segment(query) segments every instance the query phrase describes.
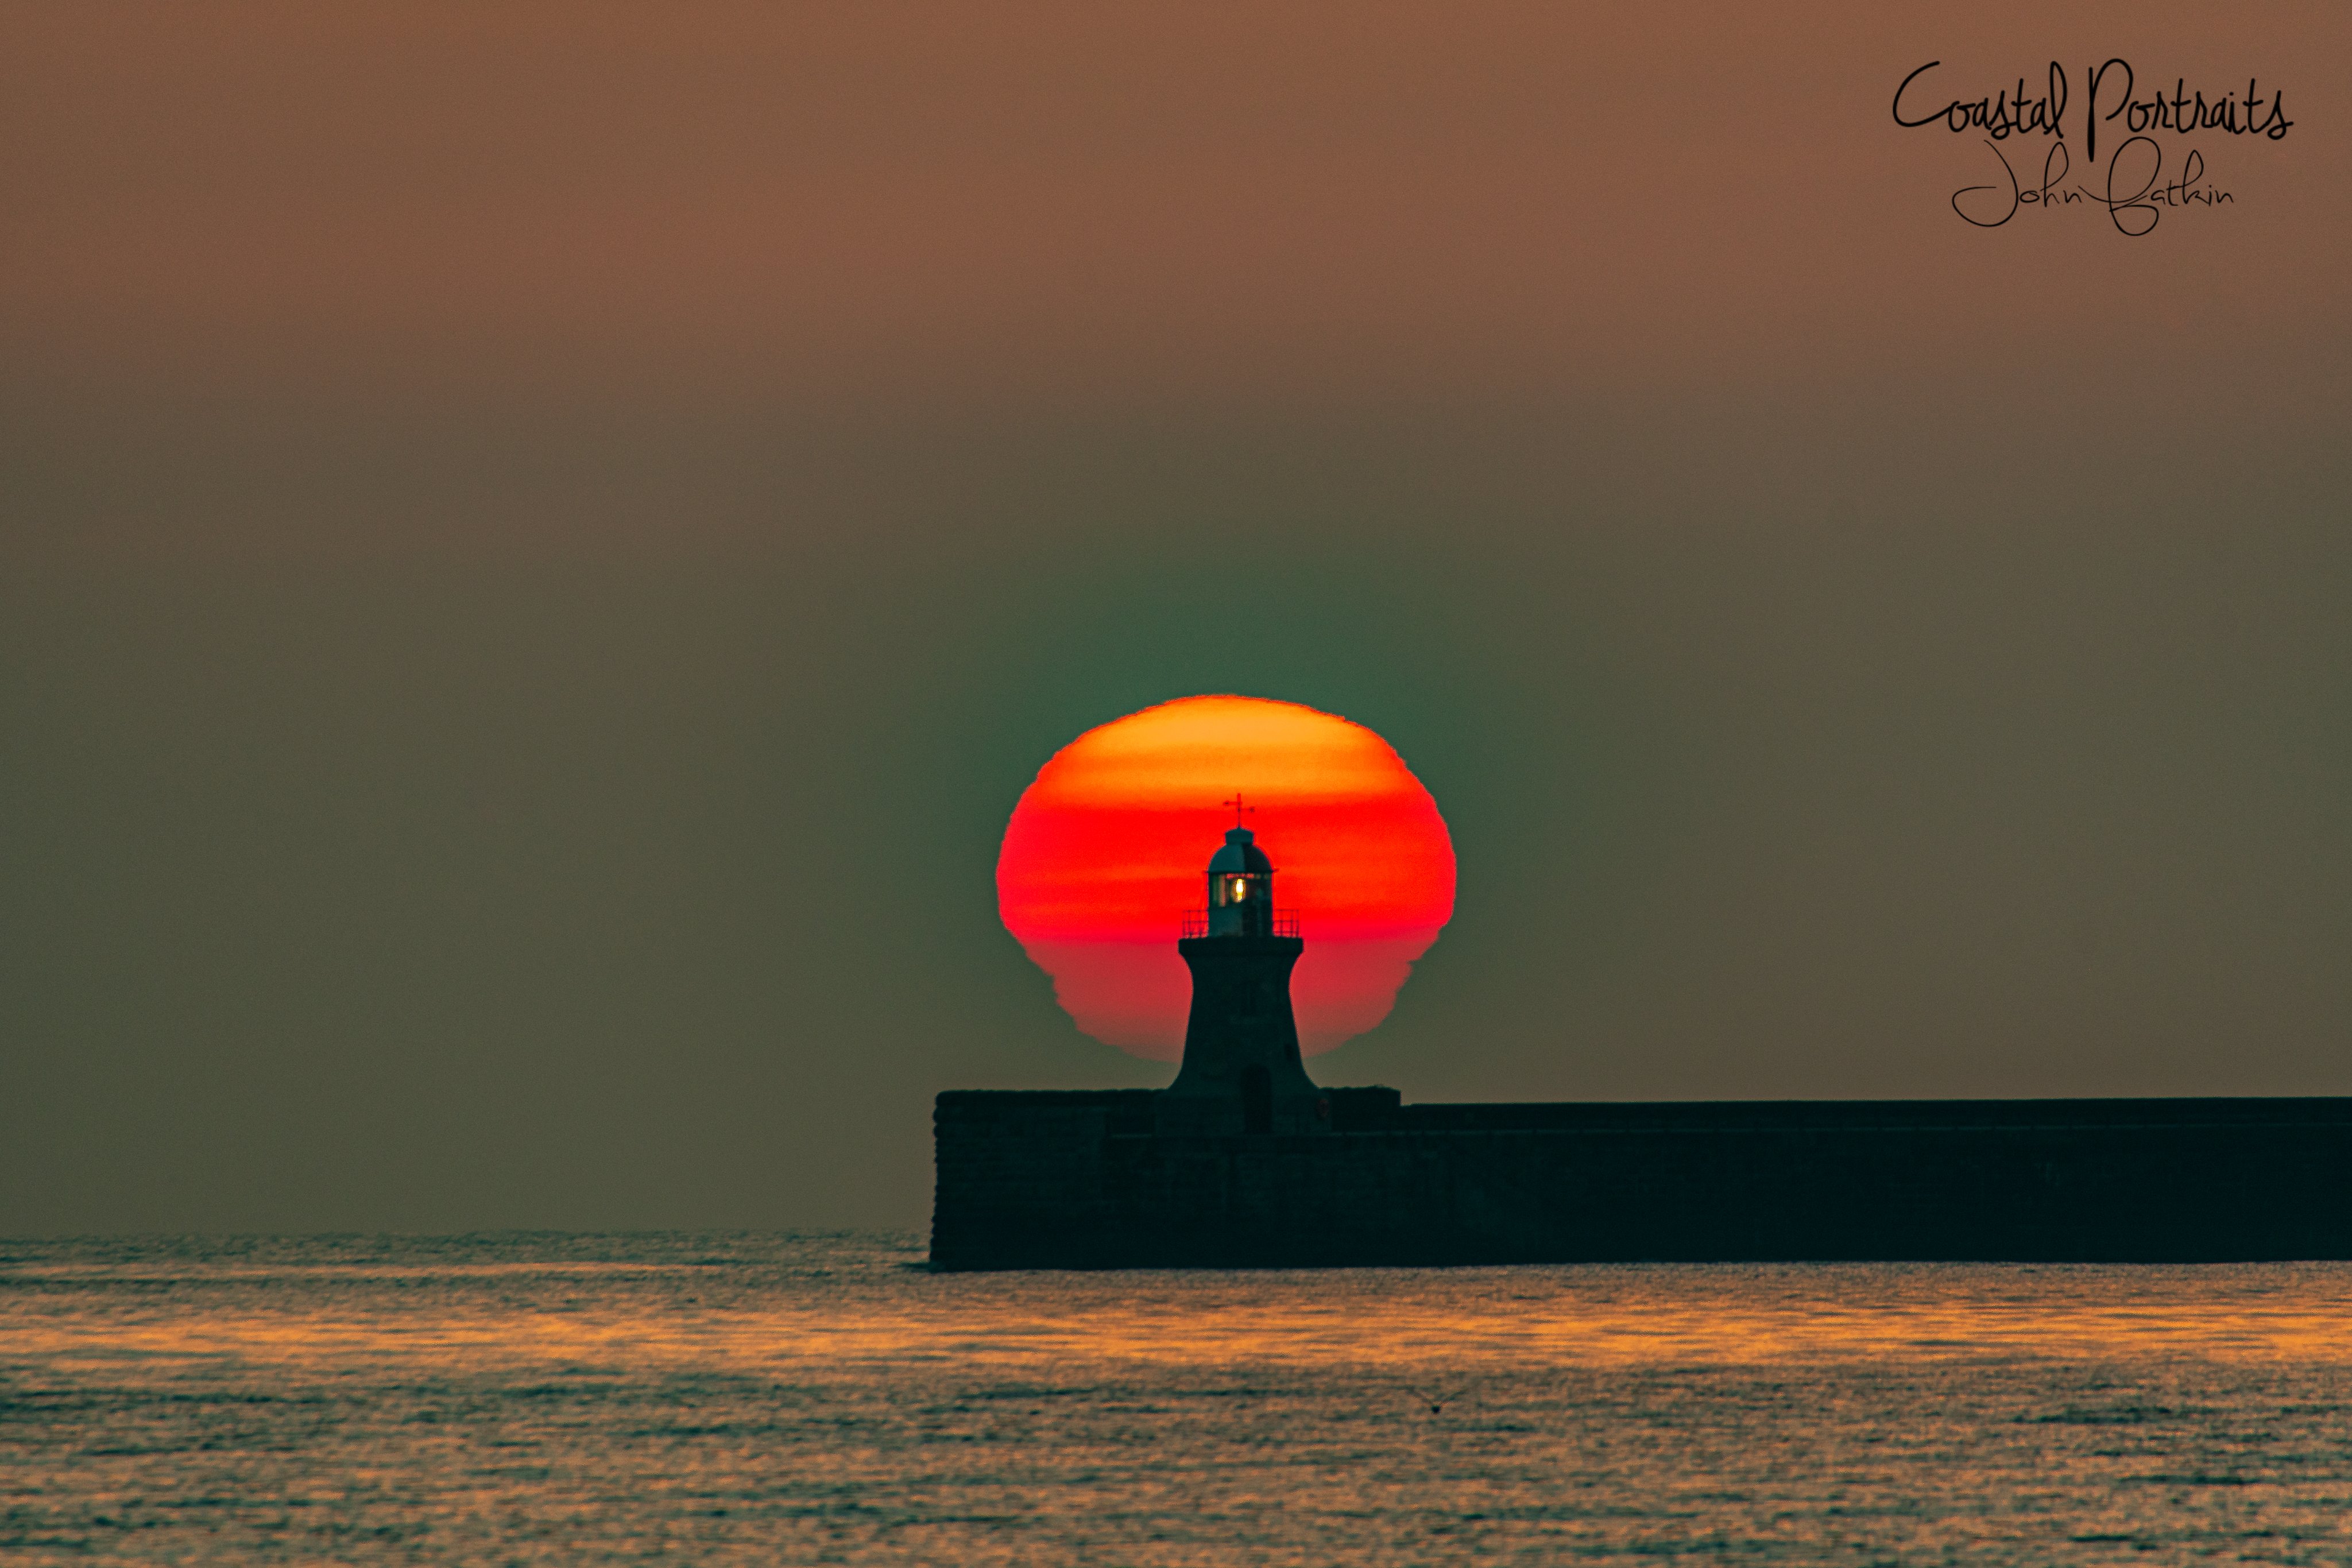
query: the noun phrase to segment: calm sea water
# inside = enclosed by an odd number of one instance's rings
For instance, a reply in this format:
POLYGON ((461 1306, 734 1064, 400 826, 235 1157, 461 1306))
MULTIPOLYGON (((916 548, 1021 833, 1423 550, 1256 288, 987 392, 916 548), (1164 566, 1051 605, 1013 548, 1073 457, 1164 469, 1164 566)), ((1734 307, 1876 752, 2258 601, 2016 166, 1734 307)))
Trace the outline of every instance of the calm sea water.
POLYGON ((2352 1268, 1674 1267, 1202 1273, 931 1275, 916 1238, 677 1235, 0 1243, 0 1559, 11 1563, 614 1561, 1101 1563, 1737 1561, 1803 1563, 2352 1563, 2352 1268))

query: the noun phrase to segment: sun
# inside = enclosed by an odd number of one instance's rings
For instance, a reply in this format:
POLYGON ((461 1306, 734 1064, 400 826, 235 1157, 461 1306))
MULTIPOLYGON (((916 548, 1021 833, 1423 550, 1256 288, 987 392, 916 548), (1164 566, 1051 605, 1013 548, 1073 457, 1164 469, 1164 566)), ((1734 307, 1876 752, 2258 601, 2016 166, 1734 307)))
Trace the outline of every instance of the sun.
POLYGON ((1191 980, 1175 946, 1183 914, 1204 903, 1204 866, 1235 817, 1228 802, 1238 794, 1252 807, 1246 822, 1276 863, 1277 903, 1298 916, 1307 947, 1292 980, 1302 1051, 1318 1054, 1376 1026, 1389 1014, 1399 988, 1452 915, 1456 877, 1451 838, 1432 796, 1390 745, 1367 727, 1297 703, 1222 694, 1162 703, 1085 732, 1050 758, 1020 799, 1006 830, 996 872, 1001 918, 1032 959, 1054 977, 1058 1000, 1086 1034, 1140 1056, 1174 1061, 1181 1054, 1191 980))

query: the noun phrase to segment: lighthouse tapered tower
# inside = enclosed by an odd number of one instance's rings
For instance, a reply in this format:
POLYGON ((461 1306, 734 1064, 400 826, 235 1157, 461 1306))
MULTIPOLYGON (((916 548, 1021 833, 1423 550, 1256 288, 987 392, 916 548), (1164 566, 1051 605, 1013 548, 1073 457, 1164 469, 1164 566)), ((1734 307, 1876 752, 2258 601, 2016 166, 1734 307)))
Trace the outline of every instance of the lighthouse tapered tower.
POLYGON ((1181 1067, 1173 1085, 1159 1098, 1156 1120, 1160 1131, 1171 1134, 1307 1133, 1330 1130, 1328 1104, 1304 1070, 1289 990, 1290 973, 1304 949, 1295 917, 1277 912, 1274 901, 1274 866, 1249 830, 1236 825, 1208 863, 1206 909, 1187 918, 1178 947, 1192 974, 1192 990, 1181 1067))

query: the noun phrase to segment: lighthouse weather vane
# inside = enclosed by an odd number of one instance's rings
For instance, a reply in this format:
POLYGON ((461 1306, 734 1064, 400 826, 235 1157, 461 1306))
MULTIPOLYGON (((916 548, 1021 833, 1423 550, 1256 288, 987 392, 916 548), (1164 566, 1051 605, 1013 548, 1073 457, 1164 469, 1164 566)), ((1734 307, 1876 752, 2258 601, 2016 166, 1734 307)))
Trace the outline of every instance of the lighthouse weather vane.
POLYGON ((1234 797, 1222 802, 1223 805, 1232 807, 1235 811, 1235 825, 1237 829, 1243 826, 1242 818, 1244 813, 1254 814, 1256 808, 1244 805, 1242 792, 1237 790, 1234 797))

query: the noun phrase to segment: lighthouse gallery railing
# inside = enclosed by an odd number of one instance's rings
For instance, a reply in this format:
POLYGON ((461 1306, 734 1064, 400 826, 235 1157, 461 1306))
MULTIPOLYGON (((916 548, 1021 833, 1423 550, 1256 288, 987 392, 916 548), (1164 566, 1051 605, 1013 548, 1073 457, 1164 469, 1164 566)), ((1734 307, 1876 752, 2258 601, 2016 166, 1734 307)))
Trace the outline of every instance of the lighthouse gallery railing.
MULTIPOLYGON (((1277 936, 1297 938, 1301 936, 1297 911, 1277 909, 1272 911, 1270 930, 1263 934, 1277 936)), ((1182 915, 1181 936, 1186 938, 1210 936, 1210 911, 1204 908, 1185 911, 1182 915)))

